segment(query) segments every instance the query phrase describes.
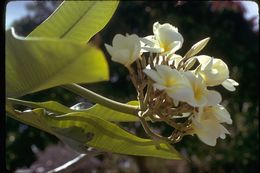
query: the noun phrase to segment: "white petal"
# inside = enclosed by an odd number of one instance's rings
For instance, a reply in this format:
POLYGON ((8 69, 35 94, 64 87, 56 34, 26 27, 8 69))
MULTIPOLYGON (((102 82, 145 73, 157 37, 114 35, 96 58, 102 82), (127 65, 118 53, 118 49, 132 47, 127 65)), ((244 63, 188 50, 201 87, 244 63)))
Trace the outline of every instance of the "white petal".
MULTIPOLYGON (((140 38, 135 34, 131 34, 133 35, 130 35, 127 37, 128 41, 129 42, 133 44, 138 45, 138 44, 138 42, 140 46, 140 38)), ((138 47, 139 47, 139 46, 138 46, 138 47)))
POLYGON ((154 45, 158 44, 158 41, 154 39, 156 38, 152 35, 150 35, 143 38, 140 38, 141 42, 143 42, 143 43, 153 47, 154 45))
POLYGON ((230 91, 235 91, 236 89, 237 88, 233 87, 238 85, 238 83, 231 79, 227 80, 229 79, 225 80, 226 81, 222 82, 222 86, 226 89, 230 91))
POLYGON ((208 90, 206 97, 207 97, 207 106, 212 106, 217 104, 221 102, 222 98, 219 92, 212 90, 208 90))
POLYGON ((158 28, 158 40, 161 44, 170 46, 174 41, 176 41, 180 42, 180 47, 182 44, 184 39, 183 39, 182 35, 174 30, 174 28, 169 26, 170 25, 163 25, 163 26, 158 28))
POLYGON ((235 80, 231 79, 226 79, 228 80, 225 80, 222 84, 223 87, 230 91, 234 91, 237 89, 233 86, 238 86, 239 85, 235 80))
MULTIPOLYGON (((195 132, 199 138, 200 140, 209 145, 214 146, 216 145, 216 139, 219 137, 223 139, 226 135, 224 134, 230 134, 224 126, 219 123, 214 121, 215 120, 207 120, 200 122, 201 126, 196 126, 196 120, 194 120, 192 121, 195 127, 195 132)), ((197 124, 199 124, 198 122, 197 124)))
POLYGON ((202 96, 202 97, 198 99, 194 98, 194 99, 188 102, 191 106, 198 107, 206 105, 207 101, 207 98, 204 96, 202 96))
POLYGON ((226 135, 224 134, 230 134, 228 130, 222 125, 220 124, 219 130, 220 134, 219 136, 221 139, 225 139, 226 135))
POLYGON ((140 45, 135 44, 134 47, 131 57, 131 62, 132 60, 131 64, 132 63, 138 59, 139 58, 140 58, 141 51, 140 53, 141 48, 140 45))
POLYGON ((220 123, 223 123, 232 124, 232 120, 230 115, 228 111, 221 105, 216 105, 218 106, 215 106, 211 109, 214 109, 214 116, 218 119, 220 123))
POLYGON ((120 34, 116 34, 113 39, 112 42, 112 46, 115 48, 120 49, 124 49, 129 46, 128 45, 126 38, 126 37, 120 34))
POLYGON ((165 83, 164 82, 164 81, 158 74, 155 70, 149 69, 144 69, 143 72, 153 80, 158 83, 161 84, 165 83))
POLYGON ((202 133, 197 134, 197 135, 201 141, 208 145, 213 146, 217 145, 216 144, 216 139, 218 139, 213 136, 208 135, 206 132, 204 132, 202 133))
POLYGON ((192 119, 193 126, 194 130, 194 132, 198 137, 200 140, 206 144, 211 146, 215 146, 216 144, 216 140, 219 136, 215 135, 217 134, 213 132, 219 129, 218 128, 217 129, 216 124, 209 121, 210 122, 206 122, 206 121, 202 123, 198 122, 197 121, 196 119, 192 119))
POLYGON ((105 47, 110 55, 113 56, 115 51, 115 49, 111 46, 107 44, 105 44, 105 47))
POLYGON ((153 25, 153 33, 157 32, 158 29, 160 25, 159 22, 155 22, 153 25))
POLYGON ((202 66, 201 67, 202 70, 208 70, 212 68, 213 58, 207 55, 201 55, 197 56, 197 58, 198 60, 202 66))
POLYGON ((129 65, 130 63, 130 58, 129 60, 130 54, 128 50, 118 50, 116 51, 115 51, 112 57, 112 60, 116 62, 120 63, 124 65, 129 65))
POLYGON ((229 79, 226 80, 229 82, 234 86, 238 86, 240 84, 238 83, 234 80, 229 78, 229 79))
POLYGON ((196 78, 194 74, 190 71, 186 71, 186 72, 181 73, 185 75, 184 76, 191 82, 189 83, 193 83, 191 84, 195 83, 196 78))
POLYGON ((186 102, 191 100, 192 98, 193 92, 191 88, 186 86, 187 85, 174 85, 173 87, 169 88, 166 89, 167 94, 173 99, 176 100, 186 102))
POLYGON ((174 53, 182 47, 182 42, 180 41, 175 41, 173 42, 168 46, 172 49, 167 53, 170 54, 174 53))
POLYGON ((148 52, 155 53, 159 53, 163 51, 163 49, 159 47, 149 47, 146 46, 142 47, 142 52, 148 52))
POLYGON ((172 68, 166 65, 156 65, 155 67, 160 76, 165 80, 172 79, 179 83, 183 81, 181 80, 184 80, 181 74, 175 69, 170 69, 172 68))

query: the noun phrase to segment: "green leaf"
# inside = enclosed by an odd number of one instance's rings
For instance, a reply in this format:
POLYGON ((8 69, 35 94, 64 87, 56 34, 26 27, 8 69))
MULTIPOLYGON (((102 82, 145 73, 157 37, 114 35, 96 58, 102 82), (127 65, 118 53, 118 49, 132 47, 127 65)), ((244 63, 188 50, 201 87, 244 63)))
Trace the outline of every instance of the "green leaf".
POLYGON ((88 152, 87 147, 93 147, 101 151, 117 153, 122 154, 142 156, 147 156, 163 158, 168 159, 175 159, 179 160, 182 159, 178 152, 174 148, 167 144, 163 143, 157 143, 155 146, 155 142, 149 139, 144 139, 136 136, 122 129, 118 126, 112 123, 96 117, 87 114, 83 112, 76 112, 70 113, 57 117, 52 116, 47 114, 43 109, 36 109, 31 111, 23 112, 19 112, 15 110, 9 105, 7 105, 6 111, 11 117, 28 124, 46 131, 50 133, 55 135, 76 150, 80 152, 88 152))
POLYGON ((89 45, 81 44, 69 41, 68 40, 36 38, 26 39, 22 38, 15 35, 13 30, 8 30, 6 34, 6 59, 5 63, 6 71, 6 93, 7 97, 18 97, 30 93, 56 86, 71 83, 88 83, 106 80, 109 78, 108 71, 108 66, 103 53, 99 50, 89 45))
MULTIPOLYGON (((92 107, 88 109, 84 110, 82 110, 83 112, 91 115, 94 116, 101 118, 108 121, 121 122, 132 122, 139 121, 137 117, 133 115, 124 113, 110 109, 110 108, 97 104, 92 107)), ((132 101, 126 104, 133 105, 138 105, 138 101, 132 101)))
MULTIPOLYGON (((133 115, 120 112, 111 109, 98 104, 95 105, 87 109, 75 110, 72 109, 59 103, 54 101, 40 102, 35 102, 22 100, 9 98, 11 102, 19 104, 30 107, 35 108, 40 107, 38 108, 43 108, 59 115, 74 112, 83 112, 87 114, 87 115, 91 115, 108 121, 121 122, 132 122, 139 121, 137 117, 133 115)), ((126 104, 133 105, 138 105, 138 101, 132 101, 126 104)))
POLYGON ((50 37, 71 39, 72 40, 82 42, 88 42, 90 38, 102 29, 108 22, 114 13, 118 5, 119 1, 64 1, 51 16, 47 19, 33 31, 30 33, 28 37, 50 37))
POLYGON ((85 113, 76 112, 78 113, 70 113, 63 116, 53 118, 47 117, 48 121, 52 129, 64 142, 68 142, 67 138, 75 142, 73 143, 68 143, 71 145, 81 151, 86 147, 93 147, 99 150, 103 151, 129 155, 146 156, 156 157, 168 159, 181 159, 179 153, 173 148, 163 143, 159 144, 159 148, 157 148, 153 140, 148 139, 144 139, 136 136, 122 129, 116 125, 112 123, 99 118, 88 115, 84 115, 85 113), (73 144, 80 144, 76 146, 73 146, 73 144))

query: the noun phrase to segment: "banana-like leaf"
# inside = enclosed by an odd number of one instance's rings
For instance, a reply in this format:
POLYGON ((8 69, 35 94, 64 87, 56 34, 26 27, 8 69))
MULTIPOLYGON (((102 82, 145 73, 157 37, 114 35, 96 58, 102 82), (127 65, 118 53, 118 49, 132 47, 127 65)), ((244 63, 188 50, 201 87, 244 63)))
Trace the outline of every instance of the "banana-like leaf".
MULTIPOLYGON (((83 109, 77 110, 72 109, 59 103, 54 101, 41 102, 23 101, 25 100, 14 99, 10 98, 9 100, 14 103, 16 103, 34 108, 43 108, 58 115, 65 114, 73 112, 82 112, 86 113, 81 115, 90 115, 101 118, 102 119, 113 122, 134 122, 139 121, 137 117, 133 115, 120 112, 111 109, 98 104, 95 105, 87 109, 83 109)), ((138 101, 132 101, 126 104, 133 105, 138 105, 138 101)))
POLYGON ((27 36, 30 37, 47 37, 64 38, 69 39, 80 42, 88 42, 90 38, 102 29, 108 22, 114 13, 118 5, 119 1, 64 1, 49 18, 48 18, 40 25, 27 36))
POLYGON ((37 38, 25 39, 15 35, 14 30, 8 30, 6 33, 6 58, 5 62, 6 72, 6 93, 7 97, 18 97, 30 93, 56 86, 71 83, 88 83, 106 80, 109 78, 108 71, 108 66, 103 53, 99 50, 89 45, 81 44, 63 39, 49 39, 37 38))
POLYGON ((107 152, 111 152, 121 154, 144 156, 156 157, 168 159, 174 159, 178 160, 182 159, 178 152, 171 146, 167 144, 163 143, 157 143, 155 146, 155 142, 149 139, 144 139, 136 136, 122 129, 118 126, 112 123, 107 121, 90 115, 83 112, 76 112, 70 113, 57 117, 52 116, 47 114, 44 110, 40 109, 36 109, 31 111, 23 112, 18 112, 8 105, 6 109, 8 114, 12 117, 16 119, 25 123, 41 129, 55 135, 76 150, 80 152, 84 152, 88 153, 88 147, 93 147, 96 149, 107 152))

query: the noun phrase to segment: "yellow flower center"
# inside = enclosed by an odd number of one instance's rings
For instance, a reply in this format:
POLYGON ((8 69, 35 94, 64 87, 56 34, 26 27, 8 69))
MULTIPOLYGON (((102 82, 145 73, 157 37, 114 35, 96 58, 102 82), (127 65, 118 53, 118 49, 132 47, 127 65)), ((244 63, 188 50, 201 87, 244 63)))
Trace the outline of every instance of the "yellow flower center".
POLYGON ((195 87, 194 92, 196 100, 200 100, 203 94, 203 90, 201 88, 197 87, 195 87))
POLYGON ((164 52, 170 51, 170 49, 169 45, 161 44, 163 45, 161 45, 164 50, 164 52))
POLYGON ((176 81, 172 78, 168 78, 165 80, 165 84, 163 84, 167 87, 170 87, 175 84, 176 81))

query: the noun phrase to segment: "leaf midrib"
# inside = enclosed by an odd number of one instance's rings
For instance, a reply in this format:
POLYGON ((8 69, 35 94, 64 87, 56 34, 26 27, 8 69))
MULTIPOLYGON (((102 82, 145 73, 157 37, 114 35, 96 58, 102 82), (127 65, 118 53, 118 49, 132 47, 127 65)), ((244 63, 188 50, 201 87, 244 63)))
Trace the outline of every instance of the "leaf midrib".
POLYGON ((87 13, 94 7, 97 2, 93 2, 89 7, 89 8, 86 9, 83 13, 74 23, 75 24, 73 24, 58 38, 64 38, 74 27, 75 26, 81 21, 86 14, 87 13))

